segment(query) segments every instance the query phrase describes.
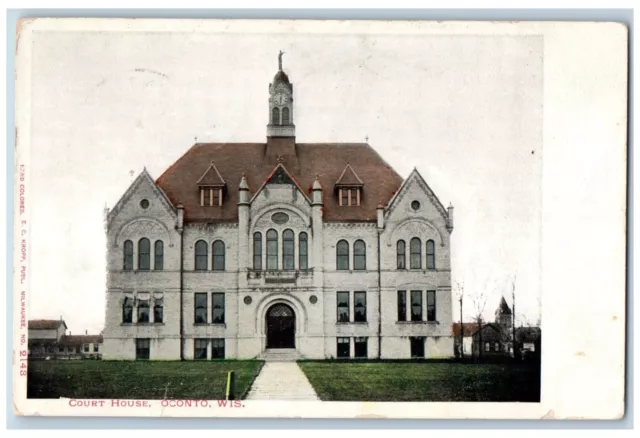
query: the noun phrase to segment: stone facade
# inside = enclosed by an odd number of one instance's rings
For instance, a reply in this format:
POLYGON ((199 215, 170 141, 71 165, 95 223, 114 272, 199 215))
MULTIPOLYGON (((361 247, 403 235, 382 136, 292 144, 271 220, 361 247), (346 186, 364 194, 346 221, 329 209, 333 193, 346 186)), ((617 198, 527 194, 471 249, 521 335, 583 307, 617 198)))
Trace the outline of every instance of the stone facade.
MULTIPOLYGON (((270 87, 268 137, 264 157, 277 156, 269 176, 251 191, 246 181, 255 175, 244 174, 231 195, 228 168, 211 164, 216 180, 210 185, 221 193, 220 204, 206 206, 212 193, 193 184, 193 198, 202 203, 184 208, 174 189, 167 191, 144 170, 106 217, 108 264, 108 283, 103 358, 108 359, 134 359, 257 358, 272 346, 295 349, 302 358, 366 357, 371 358, 453 357, 450 237, 453 227, 453 208, 445 209, 416 169, 384 199, 368 200, 376 181, 353 176, 348 184, 350 206, 335 201, 343 193, 319 175, 307 190, 297 180, 307 176, 296 145, 293 118, 293 88, 281 69, 270 87), (274 112, 277 105, 288 107, 284 129, 279 129, 274 112), (354 220, 348 214, 364 214, 362 209, 379 203, 372 219, 354 220), (344 220, 326 220, 329 196, 337 212, 344 211, 344 220), (219 220, 214 217, 223 208, 233 208, 232 220, 219 220), (187 219, 212 211, 211 219, 187 219), (398 256, 399 241, 404 241, 404 256, 398 256)), ((211 146, 215 158, 221 147, 211 146)), ((355 174, 359 171, 358 163, 352 163, 355 174)))

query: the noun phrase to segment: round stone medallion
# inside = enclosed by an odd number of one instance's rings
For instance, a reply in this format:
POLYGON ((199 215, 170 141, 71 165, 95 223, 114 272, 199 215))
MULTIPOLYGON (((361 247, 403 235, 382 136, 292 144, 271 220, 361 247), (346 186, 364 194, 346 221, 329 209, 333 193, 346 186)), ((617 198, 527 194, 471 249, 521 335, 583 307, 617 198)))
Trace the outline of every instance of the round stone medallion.
POLYGON ((246 305, 250 305, 252 302, 252 298, 249 296, 245 296, 244 298, 244 302, 246 305))
POLYGON ((149 201, 146 199, 144 199, 140 201, 140 205, 143 209, 147 209, 149 206, 149 201))
POLYGON ((289 221, 289 217, 286 213, 280 212, 276 213, 274 213, 271 218, 274 223, 279 224, 284 224, 288 222, 289 221))
POLYGON ((414 200, 411 204, 411 208, 415 211, 417 211, 420 207, 420 202, 416 200, 414 200))
POLYGON ((311 295, 309 299, 310 303, 312 304, 316 304, 317 302, 317 296, 313 295, 311 295))

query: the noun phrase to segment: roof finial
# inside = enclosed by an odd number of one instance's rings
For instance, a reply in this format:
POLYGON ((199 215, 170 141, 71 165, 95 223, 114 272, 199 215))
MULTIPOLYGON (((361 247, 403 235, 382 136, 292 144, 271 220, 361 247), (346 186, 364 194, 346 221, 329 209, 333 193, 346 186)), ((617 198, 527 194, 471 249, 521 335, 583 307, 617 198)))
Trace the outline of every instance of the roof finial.
POLYGON ((365 142, 367 142, 368 144, 369 137, 367 134, 365 137, 365 142))
POLYGON ((282 52, 280 49, 278 57, 279 71, 282 71, 282 55, 286 52, 282 52))

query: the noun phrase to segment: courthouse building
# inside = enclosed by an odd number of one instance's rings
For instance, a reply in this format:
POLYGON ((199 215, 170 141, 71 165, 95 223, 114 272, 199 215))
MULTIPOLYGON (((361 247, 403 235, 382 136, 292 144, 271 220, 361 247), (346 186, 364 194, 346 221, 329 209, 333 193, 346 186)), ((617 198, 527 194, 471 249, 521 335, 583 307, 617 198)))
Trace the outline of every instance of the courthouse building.
POLYGON ((296 143, 294 87, 283 69, 280 56, 279 69, 269 87, 266 143, 196 143, 156 180, 144 169, 105 218, 108 244, 108 284, 103 359, 182 359, 259 358, 287 351, 289 358, 428 358, 453 356, 450 241, 453 224, 453 206, 445 208, 415 168, 404 180, 368 143, 296 143))

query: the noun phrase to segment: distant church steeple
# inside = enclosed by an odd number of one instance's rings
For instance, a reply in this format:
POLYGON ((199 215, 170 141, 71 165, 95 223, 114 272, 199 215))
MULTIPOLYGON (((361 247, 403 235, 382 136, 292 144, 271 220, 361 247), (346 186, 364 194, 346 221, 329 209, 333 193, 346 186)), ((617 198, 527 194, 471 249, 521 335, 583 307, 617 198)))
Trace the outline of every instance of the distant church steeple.
POLYGON ((278 71, 274 77, 273 83, 269 84, 269 123, 267 127, 267 137, 295 137, 295 131, 293 105, 293 86, 290 82, 288 77, 282 68, 282 56, 284 52, 280 51, 278 57, 278 71))

